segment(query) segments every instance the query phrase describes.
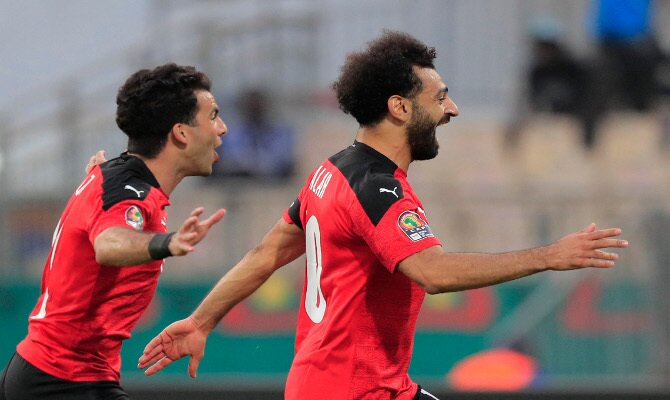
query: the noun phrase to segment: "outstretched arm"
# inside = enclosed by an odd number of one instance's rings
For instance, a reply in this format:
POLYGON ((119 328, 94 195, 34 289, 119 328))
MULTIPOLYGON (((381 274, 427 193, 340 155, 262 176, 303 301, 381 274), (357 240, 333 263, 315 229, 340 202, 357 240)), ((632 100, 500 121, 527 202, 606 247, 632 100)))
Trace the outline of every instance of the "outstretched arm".
POLYGON ((242 260, 223 276, 189 318, 175 322, 168 326, 145 347, 143 355, 139 359, 138 368, 146 368, 145 375, 153 375, 174 361, 186 356, 190 356, 189 367, 189 375, 195 379, 198 365, 203 356, 206 338, 223 317, 237 304, 250 295, 264 283, 274 271, 299 257, 305 250, 305 241, 304 232, 299 228, 280 219, 265 236, 260 244, 246 254, 242 260))
MULTIPOLYGON (((93 243, 97 262, 103 265, 114 266, 125 266, 142 264, 155 260, 151 256, 149 250, 149 243, 158 234, 146 232, 140 232, 124 227, 110 227, 97 235, 93 243)), ((169 239, 168 246, 171 256, 183 256, 193 251, 195 245, 201 241, 207 234, 212 226, 221 220, 225 214, 225 209, 219 209, 208 218, 202 221, 199 220, 205 208, 199 207, 192 211, 191 215, 187 218, 177 232, 169 239)))
POLYGON ((495 254, 471 253, 445 253, 440 246, 434 246, 413 255, 399 263, 398 270, 423 287, 425 291, 432 294, 477 288, 505 282, 547 270, 567 270, 591 267, 602 268, 614 267, 618 254, 602 251, 606 248, 624 248, 628 246, 628 241, 612 238, 621 234, 621 230, 617 228, 600 230, 595 230, 595 224, 591 224, 583 230, 570 234, 547 246, 526 250, 495 254))

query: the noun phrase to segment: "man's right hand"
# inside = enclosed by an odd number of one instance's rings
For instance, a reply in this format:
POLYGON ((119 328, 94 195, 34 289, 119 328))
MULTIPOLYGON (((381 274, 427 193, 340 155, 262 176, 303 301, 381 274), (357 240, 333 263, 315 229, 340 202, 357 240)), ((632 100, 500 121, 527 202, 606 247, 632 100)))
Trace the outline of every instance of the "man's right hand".
POLYGON ((87 176, 93 168, 94 167, 107 161, 105 155, 105 151, 103 150, 99 150, 95 155, 91 156, 88 163, 85 168, 85 172, 87 176))
POLYGON ((621 234, 621 229, 615 228, 596 230, 596 225, 592 223, 582 230, 568 235, 546 247, 546 265, 553 270, 568 270, 591 267, 602 268, 613 268, 618 257, 616 253, 608 252, 601 250, 607 248, 624 248, 628 246, 628 241, 612 238, 621 234))
POLYGON ((220 221, 225 215, 225 209, 219 209, 208 218, 202 221, 199 220, 204 211, 204 207, 198 207, 192 211, 190 216, 184 222, 177 232, 172 238, 169 244, 170 251, 173 256, 182 256, 194 251, 194 246, 202 240, 207 234, 212 226, 220 221))
POLYGON ((190 317, 173 323, 167 327, 157 336, 150 341, 145 348, 143 354, 139 359, 137 367, 142 369, 146 368, 145 375, 150 376, 158 372, 174 361, 187 356, 191 356, 188 367, 188 373, 192 378, 196 378, 197 369, 201 359, 204 355, 204 350, 207 337, 207 333, 199 329, 194 319, 190 317))

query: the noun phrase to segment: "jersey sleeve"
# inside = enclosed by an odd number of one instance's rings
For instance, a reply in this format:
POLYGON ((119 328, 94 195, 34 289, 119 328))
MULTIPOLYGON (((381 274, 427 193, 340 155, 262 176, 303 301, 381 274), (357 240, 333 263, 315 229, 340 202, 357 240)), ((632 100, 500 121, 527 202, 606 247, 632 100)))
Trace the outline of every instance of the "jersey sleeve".
POLYGON ((298 198, 283 212, 283 218, 287 223, 295 225, 301 229, 303 229, 302 222, 300 218, 300 199, 298 198))
POLYGON ((314 170, 307 179, 305 184, 300 191, 298 196, 284 212, 282 216, 285 221, 290 224, 295 225, 301 229, 304 230, 304 229, 301 217, 301 205, 304 201, 303 200, 309 183, 315 174, 314 170))
POLYGON ((124 227, 138 231, 143 231, 149 225, 148 222, 152 217, 152 207, 147 201, 129 200, 124 200, 113 205, 106 210, 100 210, 98 215, 94 219, 89 231, 89 239, 92 243, 101 232, 111 227, 124 227))
POLYGON ((376 225, 370 224, 364 232, 363 238, 368 244, 378 259, 390 272, 394 272, 398 264, 404 259, 425 249, 436 245, 440 245, 440 241, 435 237, 430 228, 425 214, 420 205, 408 198, 404 198, 389 207, 376 225))

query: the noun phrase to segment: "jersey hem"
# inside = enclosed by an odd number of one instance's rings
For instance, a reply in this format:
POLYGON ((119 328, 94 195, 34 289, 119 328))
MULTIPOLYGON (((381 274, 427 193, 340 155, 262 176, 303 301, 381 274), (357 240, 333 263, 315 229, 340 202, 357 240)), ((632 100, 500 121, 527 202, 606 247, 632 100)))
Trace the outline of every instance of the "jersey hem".
POLYGON ((28 345, 23 340, 16 348, 16 352, 28 362, 36 368, 47 374, 48 374, 57 378, 72 382, 87 382, 108 381, 119 382, 120 380, 116 374, 79 374, 75 377, 62 373, 63 371, 52 367, 42 362, 41 361, 38 356, 34 357, 32 356, 36 355, 23 347, 28 345))

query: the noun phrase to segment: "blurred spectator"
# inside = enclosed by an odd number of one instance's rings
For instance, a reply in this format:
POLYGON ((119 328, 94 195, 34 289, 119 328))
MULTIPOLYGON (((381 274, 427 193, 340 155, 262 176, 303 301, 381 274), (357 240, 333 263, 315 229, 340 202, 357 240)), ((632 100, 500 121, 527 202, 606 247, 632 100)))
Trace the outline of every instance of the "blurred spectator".
POLYGON ((519 100, 519 106, 515 112, 515 119, 508 130, 508 142, 514 142, 524 123, 529 114, 538 112, 568 114, 579 118, 583 126, 585 146, 591 147, 595 122, 588 111, 588 69, 568 49, 562 39, 562 29, 558 21, 551 18, 538 18, 533 21, 530 31, 531 39, 531 54, 526 76, 524 89, 519 100))
POLYGON ((595 111, 603 111, 613 107, 643 111, 650 109, 658 93, 657 70, 662 60, 662 53, 656 39, 656 35, 652 22, 653 0, 594 0, 593 28, 599 51, 598 70, 595 77, 599 85, 597 98, 605 102, 601 106, 604 110, 595 109, 595 111))
POLYGON ((237 121, 233 117, 229 125, 229 134, 223 137, 223 145, 217 148, 221 156, 220 162, 216 164, 216 175, 220 177, 231 177, 267 179, 275 180, 288 178, 293 175, 295 162, 294 141, 294 132, 292 128, 273 119, 271 115, 272 111, 268 105, 272 100, 267 92, 256 89, 251 89, 242 93, 239 103, 240 107, 239 117, 237 121))
POLYGON ((536 33, 533 38, 533 47, 532 58, 529 73, 529 98, 531 109, 537 112, 548 112, 577 114, 584 104, 586 76, 584 67, 576 60, 557 36, 549 36, 536 33))

